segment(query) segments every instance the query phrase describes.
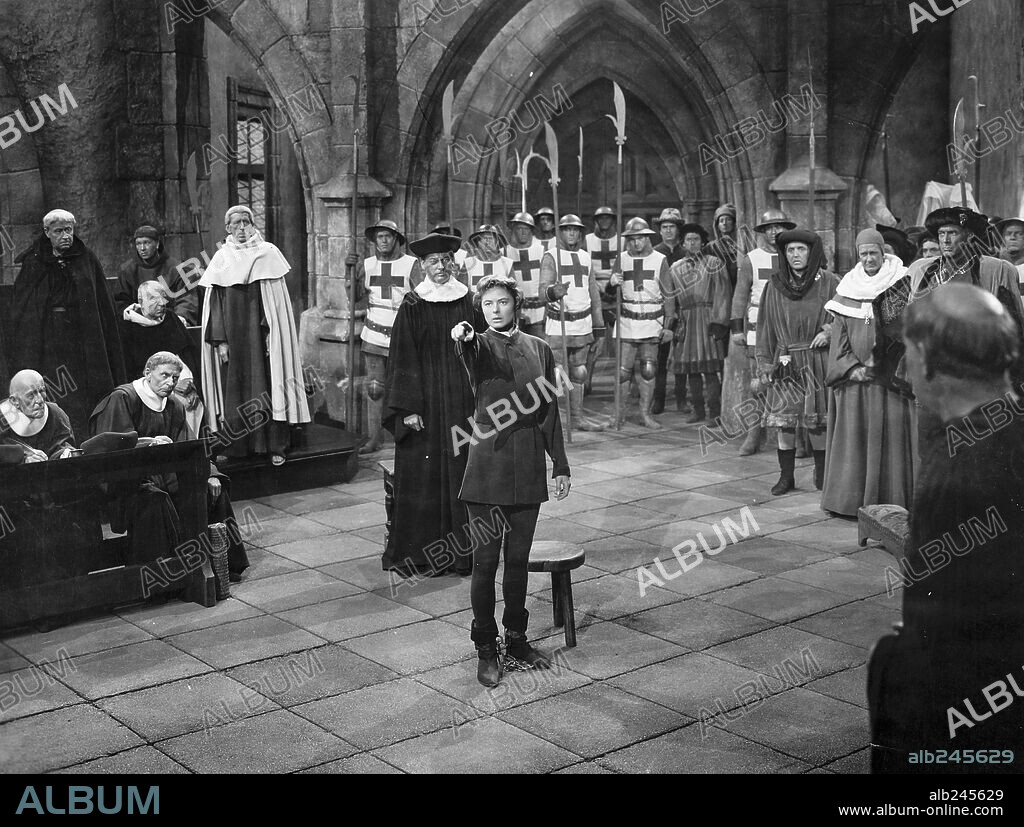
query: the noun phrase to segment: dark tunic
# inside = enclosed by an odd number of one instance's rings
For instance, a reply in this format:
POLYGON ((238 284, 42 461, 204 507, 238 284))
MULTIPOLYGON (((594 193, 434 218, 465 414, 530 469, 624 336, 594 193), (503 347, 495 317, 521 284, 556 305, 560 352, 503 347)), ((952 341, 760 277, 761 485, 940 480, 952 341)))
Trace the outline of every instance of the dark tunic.
POLYGON ((86 432, 89 415, 97 401, 126 379, 116 320, 101 264, 77 236, 69 250, 60 260, 55 256, 49 239, 42 235, 21 257, 23 263, 14 285, 7 339, 9 368, 13 371, 32 369, 38 371, 56 387, 62 385, 62 374, 69 376, 75 387, 66 386, 59 403, 69 417, 74 431, 81 434, 86 432))
POLYGON ((21 436, 12 430, 4 416, 0 413, 0 444, 11 445, 25 444, 34 449, 44 451, 52 460, 68 447, 75 448, 75 437, 69 419, 65 412, 54 403, 47 402, 48 416, 47 421, 39 432, 30 436, 21 436))
POLYGON ((425 549, 433 543, 446 540, 450 535, 465 544, 468 513, 459 495, 469 452, 454 453, 453 427, 467 428, 476 403, 464 368, 449 334, 457 323, 477 317, 469 294, 450 302, 428 302, 414 292, 406 295, 394 323, 387 367, 383 426, 395 436, 395 505, 389 542, 382 559, 383 569, 433 571, 425 549), (403 418, 418 413, 424 421, 424 430, 417 432, 404 425, 403 418))
MULTIPOLYGON (((868 669, 874 742, 909 749, 1013 749, 1016 755, 1014 764, 918 766, 921 772, 1020 772, 1019 756, 1024 754, 1024 703, 1007 676, 1024 692, 1024 415, 1024 404, 1010 396, 981 406, 965 417, 946 423, 947 437, 922 446, 922 462, 911 513, 906 565, 910 582, 903 591, 903 630, 878 642, 868 669), (993 712, 982 690, 1002 680, 1014 702, 995 696, 999 712, 993 712), (951 740, 948 709, 954 707, 974 726, 958 725, 951 740), (984 721, 975 720, 965 705, 966 700, 984 721)), ((897 772, 914 771, 904 757, 891 755, 897 772)))
MULTIPOLYGON (((153 558, 154 543, 163 545, 163 556, 170 556, 180 541, 181 527, 175 502, 180 490, 175 473, 150 476, 140 482, 121 485, 111 503, 111 526, 116 531, 128 531, 131 558, 144 560, 153 558)), ((133 430, 141 437, 169 436, 174 443, 190 440, 183 404, 173 396, 167 398, 164 410, 158 412, 147 407, 131 383, 118 387, 97 406, 90 420, 90 437, 105 432, 122 433, 133 430)), ((222 486, 221 494, 215 499, 207 498, 209 523, 222 522, 229 525, 235 520, 228 493, 229 481, 211 462, 210 475, 218 478, 222 486)), ((250 565, 236 530, 229 532, 229 566, 232 572, 240 572, 250 565)))
POLYGON ((225 434, 244 434, 223 449, 223 453, 230 457, 242 457, 252 454, 281 453, 287 446, 287 428, 274 427, 270 390, 270 367, 266 352, 266 338, 269 332, 269 325, 264 312, 260 281, 255 281, 249 284, 226 287, 216 286, 209 288, 206 299, 211 304, 206 340, 211 346, 226 342, 229 347, 229 362, 221 367, 223 379, 225 434), (251 422, 264 422, 269 424, 256 428, 251 427, 251 422))
POLYGON ((912 401, 874 379, 867 382, 848 381, 847 376, 854 368, 871 364, 877 326, 874 319, 862 319, 836 315, 833 326, 826 383, 834 389, 834 403, 829 410, 824 484, 821 505, 824 510, 853 517, 861 506, 882 503, 909 507, 913 492, 913 439, 915 428, 912 401))
POLYGON ((768 387, 763 426, 788 428, 803 427, 814 430, 827 426, 828 392, 825 386, 828 354, 828 348, 810 348, 810 343, 830 320, 831 315, 824 307, 836 292, 839 280, 833 273, 822 270, 801 300, 793 300, 782 294, 770 280, 765 286, 758 311, 756 352, 759 370, 772 370, 773 381, 768 387), (790 357, 788 367, 785 363, 784 356, 790 357))
POLYGON ((184 317, 189 325, 198 325, 198 308, 199 294, 197 289, 188 290, 178 270, 179 262, 168 255, 160 246, 156 260, 151 264, 147 264, 137 253, 119 267, 117 283, 114 290, 114 300, 119 317, 125 308, 137 302, 138 288, 141 283, 152 280, 161 282, 168 292, 169 303, 168 309, 176 315, 184 317))
POLYGON ((121 338, 124 351, 126 367, 130 376, 137 378, 142 376, 145 365, 150 356, 160 351, 167 351, 176 355, 186 364, 193 375, 197 389, 201 383, 199 361, 194 347, 192 338, 179 318, 168 310, 162 322, 154 326, 146 326, 123 320, 120 321, 121 338))
POLYGON ((556 384, 554 355, 545 341, 516 330, 510 337, 489 329, 463 346, 463 355, 476 389, 475 433, 465 424, 466 435, 474 439, 476 444, 459 444, 460 452, 469 451, 469 458, 459 497, 466 502, 507 505, 523 505, 548 501, 545 453, 553 459, 552 478, 569 475, 560 420, 557 394, 566 392, 556 384))
POLYGON ((678 315, 681 338, 676 341, 672 353, 672 371, 677 374, 717 373, 722 370, 725 346, 718 344, 721 338, 727 336, 732 293, 725 267, 719 259, 701 254, 700 256, 685 256, 674 264, 669 271, 678 315))

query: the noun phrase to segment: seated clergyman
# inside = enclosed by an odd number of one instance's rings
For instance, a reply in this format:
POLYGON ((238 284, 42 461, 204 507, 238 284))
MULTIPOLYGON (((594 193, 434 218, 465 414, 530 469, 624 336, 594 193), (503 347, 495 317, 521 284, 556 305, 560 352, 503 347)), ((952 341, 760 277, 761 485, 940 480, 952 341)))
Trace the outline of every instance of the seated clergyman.
POLYGON ((35 370, 22 370, 11 379, 9 390, 9 398, 0 402, 0 444, 20 447, 24 453, 24 462, 29 463, 66 458, 75 451, 75 440, 69 418, 59 406, 46 400, 47 390, 43 377, 35 370))
POLYGON ((138 303, 125 307, 120 324, 120 333, 128 376, 141 376, 150 355, 159 352, 171 352, 185 364, 175 394, 185 406, 187 421, 192 434, 198 436, 204 410, 194 378, 199 365, 198 355, 182 319, 169 311, 170 301, 165 287, 158 281, 146 281, 138 286, 138 303))
MULTIPOLYGON (((157 352, 148 359, 141 378, 116 388, 96 406, 90 419, 90 436, 106 432, 121 433, 135 430, 138 434, 140 447, 186 441, 192 438, 187 427, 185 405, 173 394, 182 374, 183 364, 173 353, 157 352)), ((181 497, 189 493, 180 491, 176 474, 162 474, 148 477, 134 490, 121 492, 112 505, 111 524, 115 531, 128 531, 131 554, 153 560, 153 545, 158 542, 165 546, 164 556, 171 556, 179 543, 181 528, 178 512, 181 497)), ((226 488, 228 480, 211 462, 207 496, 208 522, 221 522, 233 529, 235 520, 226 488)), ((229 531, 229 568, 234 579, 249 565, 236 528, 229 531)))

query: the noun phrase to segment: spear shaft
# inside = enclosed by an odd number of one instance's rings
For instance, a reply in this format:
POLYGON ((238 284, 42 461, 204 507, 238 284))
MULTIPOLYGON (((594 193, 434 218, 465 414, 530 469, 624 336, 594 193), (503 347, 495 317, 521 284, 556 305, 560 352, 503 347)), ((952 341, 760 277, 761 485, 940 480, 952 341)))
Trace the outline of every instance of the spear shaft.
MULTIPOLYGON (((354 433, 356 426, 356 385, 355 381, 356 365, 355 323, 356 281, 357 265, 350 265, 349 270, 348 345, 349 381, 346 416, 348 430, 354 433)), ((358 255, 357 226, 357 212, 359 184, 359 147, 360 131, 358 125, 359 100, 361 88, 361 77, 353 76, 355 83, 355 93, 353 101, 353 158, 351 204, 349 226, 352 255, 358 255)), ((370 438, 376 438, 371 433, 370 438)))

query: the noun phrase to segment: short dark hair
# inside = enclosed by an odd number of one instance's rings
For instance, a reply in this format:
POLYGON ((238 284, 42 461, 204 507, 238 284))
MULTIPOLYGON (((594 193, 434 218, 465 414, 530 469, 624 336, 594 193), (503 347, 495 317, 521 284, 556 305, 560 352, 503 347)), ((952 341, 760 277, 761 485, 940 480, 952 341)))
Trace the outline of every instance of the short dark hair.
POLYGON ((958 377, 999 378, 1017 359, 1020 352, 1020 335, 1016 322, 995 296, 973 285, 948 282, 911 302, 904 317, 904 338, 919 345, 923 350, 927 366, 926 377, 931 380, 937 372, 958 377))
POLYGON ((476 287, 476 292, 473 300, 476 310, 481 310, 482 295, 488 290, 496 288, 504 289, 513 297, 515 311, 518 313, 524 303, 524 295, 518 283, 512 278, 505 276, 495 275, 481 278, 476 287))

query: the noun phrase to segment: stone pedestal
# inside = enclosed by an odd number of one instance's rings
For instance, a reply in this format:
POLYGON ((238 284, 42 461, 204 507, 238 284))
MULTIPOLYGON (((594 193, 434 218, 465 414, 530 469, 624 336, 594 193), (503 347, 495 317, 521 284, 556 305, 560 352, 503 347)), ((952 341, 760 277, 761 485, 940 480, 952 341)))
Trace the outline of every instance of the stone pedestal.
MULTIPOLYGON (((314 195, 326 213, 326 233, 316 239, 317 249, 325 252, 324 264, 316 274, 316 304, 301 315, 300 336, 303 364, 313 366, 323 381, 323 390, 314 398, 317 408, 324 407, 330 419, 346 421, 348 393, 359 393, 360 360, 358 340, 362 327, 361 310, 355 312, 356 364, 349 366, 350 310, 345 278, 346 272, 345 258, 352 249, 362 258, 365 252, 362 230, 378 219, 383 201, 393 194, 371 176, 359 175, 356 224, 357 238, 351 238, 351 216, 354 176, 350 173, 339 173, 326 183, 315 188, 314 195), (351 379, 342 389, 337 386, 345 378, 351 379)), ((357 405, 356 426, 346 422, 349 430, 355 430, 361 421, 357 405)))
MULTIPOLYGON (((836 244, 836 201, 847 188, 846 183, 830 169, 815 166, 815 213, 814 230, 821 236, 825 250, 828 269, 834 269, 836 244)), ((809 207, 808 188, 810 168, 805 159, 802 165, 791 166, 770 184, 770 188, 776 195, 783 210, 802 228, 811 227, 809 207)))

